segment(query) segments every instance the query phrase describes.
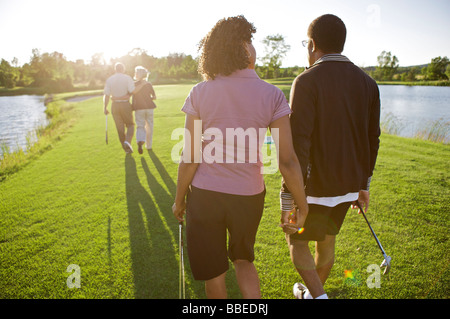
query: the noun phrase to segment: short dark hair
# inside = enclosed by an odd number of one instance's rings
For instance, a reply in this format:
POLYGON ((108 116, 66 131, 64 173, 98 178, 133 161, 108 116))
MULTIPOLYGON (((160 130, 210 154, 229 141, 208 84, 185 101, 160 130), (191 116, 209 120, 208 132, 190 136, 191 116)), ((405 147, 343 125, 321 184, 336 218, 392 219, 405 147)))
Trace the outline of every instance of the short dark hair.
POLYGON ((314 40, 316 47, 325 53, 340 53, 343 51, 346 38, 346 28, 344 22, 338 17, 334 15, 330 14, 325 14, 315 19, 309 26, 307 34, 309 38, 314 40))
POLYGON ((212 80, 219 74, 226 76, 230 75, 235 71, 247 68, 250 63, 245 43, 250 43, 256 30, 252 23, 248 22, 243 15, 227 18, 219 20, 206 36, 200 41, 199 48, 202 52, 199 61, 198 70, 205 80, 212 80))

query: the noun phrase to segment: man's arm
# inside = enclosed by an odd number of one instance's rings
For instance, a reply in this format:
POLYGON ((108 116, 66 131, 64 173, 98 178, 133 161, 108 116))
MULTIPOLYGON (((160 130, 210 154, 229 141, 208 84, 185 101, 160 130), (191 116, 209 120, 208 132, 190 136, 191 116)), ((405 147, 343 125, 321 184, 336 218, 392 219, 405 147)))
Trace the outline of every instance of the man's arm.
MULTIPOLYGON (((380 142, 379 138, 381 133, 380 124, 380 104, 379 91, 378 86, 376 86, 375 95, 373 102, 370 109, 369 116, 369 127, 368 132, 369 142, 370 158, 369 177, 365 186, 365 188, 359 191, 358 201, 366 213, 369 207, 370 197, 369 189, 370 191, 370 185, 377 158, 379 147, 380 142)), ((357 208, 356 205, 352 205, 352 208, 357 208)))
POLYGON ((107 115, 109 114, 109 112, 107 108, 108 104, 109 104, 110 96, 105 94, 104 93, 103 100, 104 110, 104 114, 107 115))
POLYGON ((370 111, 369 126, 369 132, 368 132, 370 148, 370 167, 369 176, 372 176, 375 166, 379 148, 380 141, 379 138, 381 133, 380 124, 380 105, 379 90, 377 85, 376 88, 376 94, 370 111))

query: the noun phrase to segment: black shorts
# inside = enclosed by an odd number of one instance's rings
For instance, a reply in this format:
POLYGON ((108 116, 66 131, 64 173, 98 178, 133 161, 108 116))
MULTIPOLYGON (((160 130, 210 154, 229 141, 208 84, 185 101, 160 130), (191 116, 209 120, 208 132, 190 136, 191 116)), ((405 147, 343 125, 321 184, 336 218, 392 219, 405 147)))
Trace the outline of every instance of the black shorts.
POLYGON ((254 245, 257 231, 264 208, 265 189, 261 194, 249 196, 234 195, 201 189, 192 186, 187 197, 186 220, 186 236, 187 248, 190 265, 195 280, 208 280, 216 277, 228 270, 228 257, 231 261, 240 260, 254 261, 254 245), (227 230, 229 235, 227 248, 227 230))
POLYGON ((347 212, 352 202, 344 202, 334 207, 330 207, 313 204, 309 204, 309 211, 304 226, 304 231, 300 234, 296 233, 290 236, 290 240, 320 241, 324 240, 326 235, 336 235, 339 233, 347 212))

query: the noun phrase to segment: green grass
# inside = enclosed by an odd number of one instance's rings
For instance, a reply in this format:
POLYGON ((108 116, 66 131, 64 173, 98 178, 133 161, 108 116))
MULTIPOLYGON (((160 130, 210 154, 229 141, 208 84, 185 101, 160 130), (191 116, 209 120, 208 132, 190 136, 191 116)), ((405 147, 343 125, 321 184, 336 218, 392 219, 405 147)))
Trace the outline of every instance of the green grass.
MULTIPOLYGON (((109 116, 109 145, 105 145, 105 128, 101 97, 74 104, 77 123, 67 129, 63 137, 52 144, 52 148, 0 183, 0 298, 178 298, 178 224, 170 212, 176 186, 177 164, 171 160, 171 149, 179 140, 171 140, 171 131, 184 125, 184 117, 180 109, 192 85, 155 86, 158 107, 155 112, 153 153, 125 155, 118 141, 113 121, 109 116), (69 274, 66 270, 70 264, 79 265, 81 270, 81 288, 68 289, 66 282, 69 274)), ((368 218, 388 254, 393 258, 391 274, 381 277, 381 288, 368 289, 366 268, 371 264, 380 264, 383 258, 362 216, 350 211, 338 237, 336 262, 325 288, 331 298, 450 298, 449 214, 450 208, 449 165, 450 146, 416 139, 408 139, 382 134, 379 156, 371 188, 372 199, 368 218), (353 270, 356 280, 349 281, 344 278, 344 270, 353 270)), ((292 284, 300 279, 291 263, 282 231, 278 226, 280 173, 265 176, 267 191, 265 209, 255 244, 256 266, 259 273, 263 298, 292 298, 292 284)), ((193 280, 186 257, 187 298, 205 298, 203 283, 193 280)), ((227 278, 230 298, 241 298, 231 266, 227 278)))

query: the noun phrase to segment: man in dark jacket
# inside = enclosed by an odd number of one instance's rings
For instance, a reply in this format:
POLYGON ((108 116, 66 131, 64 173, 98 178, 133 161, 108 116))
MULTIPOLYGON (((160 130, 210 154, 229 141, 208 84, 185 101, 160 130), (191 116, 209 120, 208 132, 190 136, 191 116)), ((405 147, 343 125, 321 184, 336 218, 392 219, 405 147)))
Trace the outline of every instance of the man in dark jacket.
MULTIPOLYGON (((346 27, 340 19, 333 15, 323 15, 314 20, 310 25, 308 31, 308 40, 302 42, 307 47, 310 67, 295 79, 291 88, 290 104, 292 109, 291 122, 294 147, 304 173, 305 189, 309 206, 309 213, 303 228, 296 234, 286 236, 293 262, 307 287, 299 283, 294 284, 294 294, 298 298, 327 298, 323 286, 330 272, 334 262, 335 237, 339 232, 348 209, 353 201, 358 200, 366 211, 369 204, 369 186, 378 153, 380 129, 379 125, 380 111, 379 91, 376 82, 367 75, 342 54, 346 36, 346 27), (311 254, 308 245, 309 241, 316 241, 315 260, 311 254)), ((284 182, 280 193, 282 212, 295 210, 295 204, 284 182)))

